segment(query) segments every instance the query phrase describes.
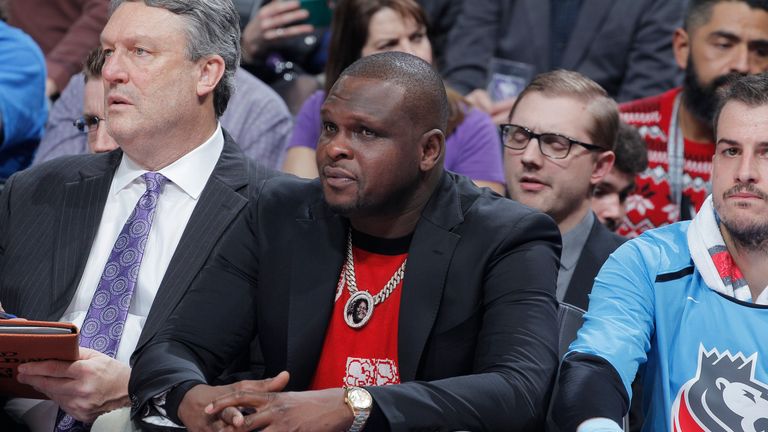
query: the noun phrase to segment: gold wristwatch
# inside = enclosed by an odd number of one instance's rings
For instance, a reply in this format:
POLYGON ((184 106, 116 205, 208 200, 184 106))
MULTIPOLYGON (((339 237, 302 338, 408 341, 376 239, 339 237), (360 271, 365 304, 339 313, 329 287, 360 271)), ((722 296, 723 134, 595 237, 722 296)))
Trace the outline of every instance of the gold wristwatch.
POLYGON ((344 387, 344 399, 346 404, 351 408, 354 418, 352 425, 348 430, 348 432, 359 432, 363 429, 371 411, 373 402, 372 397, 368 391, 360 387, 351 386, 349 387, 344 387))

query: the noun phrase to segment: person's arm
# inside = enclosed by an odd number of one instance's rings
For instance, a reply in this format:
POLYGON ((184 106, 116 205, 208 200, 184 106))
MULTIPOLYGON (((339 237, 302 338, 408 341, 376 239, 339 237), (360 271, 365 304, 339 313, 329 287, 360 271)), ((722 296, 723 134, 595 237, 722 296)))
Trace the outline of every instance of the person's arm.
MULTIPOLYGON (((487 264, 488 272, 484 275, 483 294, 483 324, 477 340, 474 370, 472 374, 427 382, 414 381, 395 385, 366 387, 373 397, 374 406, 366 426, 367 430, 502 430, 517 431, 541 429, 557 364, 557 305, 554 295, 558 261, 559 232, 551 219, 539 213, 529 213, 512 228, 504 233, 507 237, 487 264)), ((305 428, 321 431, 346 430, 352 422, 351 410, 343 403, 343 390, 339 388, 314 391, 277 393, 242 388, 216 400, 206 408, 206 413, 218 415, 236 431, 291 426, 300 430, 305 428), (242 414, 236 407, 248 407, 250 414, 242 414)), ((187 393, 207 390, 198 385, 187 393)))
MULTIPOLYGON (((18 30, 0 22, 0 55, 0 115, 2 115, 3 139, 0 143, 7 155, 13 154, 12 148, 18 151, 40 139, 47 115, 47 100, 44 93, 45 77, 45 64, 42 52, 30 37, 18 30)), ((33 149, 29 149, 30 155, 33 149)))
POLYGON ((235 81, 238 89, 229 102, 228 107, 220 119, 223 128, 230 132, 246 156, 262 165, 276 170, 280 168, 293 127, 293 119, 284 101, 268 86, 242 68, 237 68, 235 81))
POLYGON ((299 1, 291 0, 271 1, 261 7, 256 15, 246 25, 242 32, 243 62, 247 64, 252 63, 263 56, 270 44, 283 39, 310 33, 315 30, 312 25, 299 23, 310 16, 306 9, 301 9, 299 1))
POLYGON ((76 74, 82 67, 82 63, 86 59, 88 52, 99 44, 99 36, 107 21, 108 0, 79 0, 82 13, 78 19, 69 26, 66 33, 52 50, 46 55, 46 63, 49 77, 53 85, 48 95, 56 94, 64 88, 72 75, 76 74))
POLYGON ((483 318, 475 349, 475 360, 472 374, 429 382, 409 382, 398 385, 368 388, 392 430, 432 430, 439 426, 440 430, 499 430, 514 431, 541 430, 556 373, 558 344, 557 303, 554 295, 559 257, 560 234, 553 220, 540 213, 530 213, 511 225, 503 240, 486 264, 483 286, 483 318))
POLYGON ((70 80, 51 109, 44 133, 32 162, 33 166, 61 156, 68 155, 84 154, 88 153, 87 133, 79 132, 72 122, 83 114, 84 81, 83 74, 76 74, 70 80))
POLYGON ((129 392, 134 402, 132 406, 132 416, 140 420, 155 397, 162 394, 167 394, 165 410, 170 420, 177 424, 181 423, 177 416, 179 405, 190 388, 212 382, 253 339, 255 332, 255 291, 258 264, 257 241, 254 230, 258 193, 250 198, 244 215, 237 220, 221 241, 209 263, 202 270, 186 293, 163 329, 146 345, 135 353, 132 358, 133 371, 129 383, 129 392))
POLYGON ((451 85, 463 94, 469 93, 476 89, 484 89, 487 76, 487 67, 496 50, 501 15, 500 0, 473 0, 464 2, 461 13, 455 26, 450 33, 445 54, 443 75, 451 85))
POLYGON ((448 170, 470 177, 478 186, 488 187, 494 191, 503 195, 505 190, 505 183, 502 160, 502 147, 498 130, 487 114, 475 109, 468 109, 463 122, 458 126, 449 140, 457 140, 450 143, 453 147, 447 151, 455 152, 460 156, 452 160, 452 166, 446 166, 448 170))
POLYGON ((321 131, 320 107, 325 97, 324 92, 317 91, 302 106, 298 114, 288 146, 288 150, 283 163, 283 171, 305 178, 314 178, 318 176, 315 154, 321 131))
POLYGON ((563 431, 575 430, 578 425, 593 418, 607 418, 619 424, 628 410, 631 397, 631 386, 640 364, 645 362, 654 329, 654 282, 659 251, 652 239, 644 236, 625 243, 610 256, 597 276, 590 298, 589 310, 585 315, 585 321, 562 364, 558 384, 558 392, 555 396, 551 413, 552 421, 563 431))
POLYGON ((633 42, 627 55, 627 64, 621 86, 615 98, 619 101, 629 101, 661 93, 674 87, 680 74, 679 69, 674 60, 672 48, 672 37, 676 28, 682 25, 684 7, 681 0, 649 0, 634 32, 633 42))

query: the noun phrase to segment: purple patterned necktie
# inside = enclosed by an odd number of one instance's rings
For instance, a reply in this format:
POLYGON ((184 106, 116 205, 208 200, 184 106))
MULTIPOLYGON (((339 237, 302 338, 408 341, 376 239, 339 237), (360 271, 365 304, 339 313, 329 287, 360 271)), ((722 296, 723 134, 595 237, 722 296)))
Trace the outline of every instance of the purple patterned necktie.
MULTIPOLYGON (((136 283, 148 236, 159 196, 167 179, 159 173, 147 172, 141 176, 146 183, 147 189, 140 198, 118 236, 109 257, 81 328, 80 339, 80 346, 96 350, 114 358, 117 352, 136 283)), ((90 430, 90 426, 77 421, 60 409, 57 416, 54 432, 77 432, 90 430)))

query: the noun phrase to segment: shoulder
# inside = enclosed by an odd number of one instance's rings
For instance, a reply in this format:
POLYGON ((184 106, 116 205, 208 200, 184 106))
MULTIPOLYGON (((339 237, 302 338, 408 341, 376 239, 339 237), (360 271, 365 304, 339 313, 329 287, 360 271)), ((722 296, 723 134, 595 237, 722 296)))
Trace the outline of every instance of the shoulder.
POLYGON ((622 120, 633 125, 638 125, 652 123, 658 123, 661 118, 661 111, 673 102, 676 95, 680 92, 680 88, 675 88, 664 93, 644 98, 626 102, 619 105, 619 109, 622 120))
POLYGON ((482 238, 514 238, 524 241, 531 239, 551 240, 560 243, 560 235, 556 225, 550 217, 541 212, 499 195, 486 188, 478 188, 470 179, 451 173, 447 174, 455 185, 463 220, 458 230, 482 238))
POLYGON ((281 97, 269 86, 242 68, 238 68, 235 73, 235 80, 236 90, 229 103, 231 109, 226 110, 222 118, 222 122, 228 117, 227 113, 235 114, 234 118, 239 118, 246 114, 259 115, 269 114, 273 116, 278 115, 290 115, 287 107, 281 97))
POLYGON ((613 232, 608 229, 595 217, 594 227, 591 233, 588 241, 591 241, 599 244, 607 249, 614 250, 627 241, 628 239, 613 232))
POLYGON ((289 209, 306 209, 323 203, 322 189, 318 179, 312 179, 312 180, 300 178, 293 175, 281 173, 266 179, 263 183, 259 195, 260 207, 265 208, 280 208, 289 211, 289 209))
POLYGON ((93 174, 97 175, 115 169, 121 158, 122 152, 118 150, 107 153, 64 156, 48 161, 21 171, 15 174, 15 184, 42 182, 46 184, 63 183, 70 182, 93 174))
POLYGON ((624 243, 614 254, 620 262, 623 258, 632 259, 638 259, 645 263, 645 266, 651 274, 650 276, 677 271, 690 266, 691 262, 691 256, 687 239, 687 232, 691 221, 683 221, 646 231, 641 235, 624 243))

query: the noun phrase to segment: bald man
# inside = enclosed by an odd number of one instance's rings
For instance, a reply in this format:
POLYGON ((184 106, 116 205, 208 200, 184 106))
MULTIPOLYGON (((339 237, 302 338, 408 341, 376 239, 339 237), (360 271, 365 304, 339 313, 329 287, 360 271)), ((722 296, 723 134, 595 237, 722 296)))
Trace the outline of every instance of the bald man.
POLYGON ((238 228, 233 231, 159 336, 136 355, 130 387, 136 417, 152 423, 157 412, 193 430, 231 425, 234 430, 285 428, 320 431, 433 430, 541 430, 557 358, 557 306, 555 290, 560 242, 557 227, 549 217, 474 186, 470 180, 442 170, 448 104, 441 78, 426 62, 405 53, 385 53, 365 57, 348 68, 334 85, 322 107, 323 129, 316 154, 320 177, 312 181, 290 178, 267 182, 238 228), (253 336, 260 338, 268 379, 214 387, 209 382, 253 336), (354 310, 363 298, 368 308, 354 310))

